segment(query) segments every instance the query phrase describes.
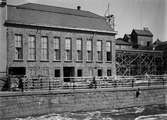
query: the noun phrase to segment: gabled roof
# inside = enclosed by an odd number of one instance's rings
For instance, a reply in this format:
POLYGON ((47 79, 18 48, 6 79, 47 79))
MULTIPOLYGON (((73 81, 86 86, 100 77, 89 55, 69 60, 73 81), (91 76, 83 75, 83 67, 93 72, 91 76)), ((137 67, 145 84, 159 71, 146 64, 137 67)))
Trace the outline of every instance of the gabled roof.
POLYGON ((116 45, 126 45, 130 46, 131 44, 130 43, 125 41, 121 38, 117 38, 119 39, 116 39, 116 45))
POLYGON ((43 5, 39 4, 29 3, 27 4, 25 4, 17 6, 8 5, 8 14, 6 23, 19 24, 27 25, 46 26, 52 27, 77 29, 88 30, 96 30, 105 32, 114 32, 113 30, 108 23, 107 23, 105 18, 103 17, 88 11, 79 10, 75 9, 64 8, 52 6, 43 5))
POLYGON ((125 34, 124 37, 126 36, 128 39, 131 39, 131 34, 125 34))
POLYGON ((158 46, 167 46, 167 41, 162 41, 164 42, 160 41, 157 45, 158 46))
POLYGON ((148 36, 152 37, 154 35, 148 30, 143 30, 133 29, 134 30, 131 32, 135 32, 137 35, 142 36, 148 36))

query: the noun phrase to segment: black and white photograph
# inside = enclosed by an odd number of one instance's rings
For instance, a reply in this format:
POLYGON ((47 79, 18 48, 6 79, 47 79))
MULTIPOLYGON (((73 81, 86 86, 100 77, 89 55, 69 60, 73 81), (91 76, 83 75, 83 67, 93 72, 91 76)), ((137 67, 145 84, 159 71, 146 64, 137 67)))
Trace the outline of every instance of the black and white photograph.
POLYGON ((0 0, 0 120, 167 120, 167 0, 0 0))

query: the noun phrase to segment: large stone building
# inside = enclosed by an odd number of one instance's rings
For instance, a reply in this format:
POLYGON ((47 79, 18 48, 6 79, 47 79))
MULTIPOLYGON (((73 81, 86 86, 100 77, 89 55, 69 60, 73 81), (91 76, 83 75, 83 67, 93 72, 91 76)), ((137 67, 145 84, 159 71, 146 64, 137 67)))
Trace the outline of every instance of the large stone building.
POLYGON ((97 75, 98 76, 110 76, 116 74, 115 67, 115 43, 114 41, 116 33, 109 23, 107 22, 106 18, 90 12, 81 10, 79 6, 78 9, 59 8, 59 7, 42 5, 30 3, 16 6, 12 5, 6 5, 5 1, 1 2, 0 11, 0 72, 7 72, 7 74, 16 75, 37 76, 41 75, 45 76, 58 77, 67 77, 72 76, 76 77, 97 75))

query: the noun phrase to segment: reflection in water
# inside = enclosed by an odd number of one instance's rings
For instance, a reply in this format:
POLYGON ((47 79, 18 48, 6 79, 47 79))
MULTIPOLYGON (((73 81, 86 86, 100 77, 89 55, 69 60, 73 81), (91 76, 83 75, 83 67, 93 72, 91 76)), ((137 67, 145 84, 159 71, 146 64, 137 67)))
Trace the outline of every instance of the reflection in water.
POLYGON ((137 107, 122 109, 108 110, 89 112, 84 112, 70 113, 54 114, 44 115, 39 117, 35 117, 19 118, 13 119, 16 120, 167 120, 167 110, 165 107, 161 107, 161 106, 154 105, 154 106, 141 107, 137 107))
POLYGON ((156 115, 152 115, 144 116, 140 116, 134 120, 167 120, 167 114, 158 114, 156 115))

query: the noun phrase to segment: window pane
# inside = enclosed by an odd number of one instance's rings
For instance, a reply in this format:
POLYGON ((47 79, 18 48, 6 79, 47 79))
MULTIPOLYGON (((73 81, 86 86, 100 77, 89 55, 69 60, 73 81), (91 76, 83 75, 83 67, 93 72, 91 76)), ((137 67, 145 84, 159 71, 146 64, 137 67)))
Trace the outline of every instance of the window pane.
POLYGON ((107 61, 111 61, 112 59, 111 44, 111 42, 106 42, 106 53, 107 61))
POLYGON ((77 39, 77 44, 76 42, 77 47, 76 45, 77 50, 82 50, 82 40, 81 39, 77 39))
POLYGON ((70 50, 66 50, 66 60, 72 60, 72 55, 70 50))
POLYGON ((108 69, 107 72, 107 76, 111 76, 111 69, 108 69))
POLYGON ((87 60, 90 61, 92 60, 92 51, 87 51, 87 60))
POLYGON ((47 60, 48 58, 48 38, 46 37, 42 37, 41 40, 41 59, 43 60, 47 60))
POLYGON ((71 45, 71 39, 70 38, 66 38, 65 40, 65 44, 66 56, 66 60, 72 60, 72 56, 71 45))
POLYGON ((97 41, 97 51, 101 51, 102 49, 102 41, 97 41))
POLYGON ((60 50, 59 49, 55 49, 54 54, 54 60, 60 60, 60 50))
POLYGON ((107 52, 107 61, 111 61, 112 60, 111 57, 112 59, 111 52, 107 52))
POLYGON ((55 69, 55 77, 60 77, 60 70, 59 69, 55 69))
POLYGON ((92 40, 87 40, 87 60, 90 61, 91 61, 93 57, 92 56, 92 40))
POLYGON ((65 44, 65 48, 66 50, 70 50, 71 48, 71 39, 67 38, 66 37, 65 44))
POLYGON ((28 59, 33 60, 34 60, 36 55, 34 54, 36 54, 35 50, 36 52, 35 48, 36 50, 35 45, 35 36, 29 36, 28 41, 28 59))
POLYGON ((82 51, 79 51, 78 49, 77 54, 77 60, 82 60, 82 51))
POLYGON ((22 39, 22 35, 15 34, 17 35, 14 36, 15 46, 15 58, 16 60, 21 59, 23 59, 23 52, 22 39))
POLYGON ((77 70, 77 75, 78 77, 82 77, 82 70, 80 69, 77 70))
POLYGON ((60 60, 60 38, 56 37, 55 37, 53 41, 54 47, 54 60, 60 60))
POLYGON ((98 76, 102 76, 102 69, 98 69, 98 76))
POLYGON ((102 61, 102 41, 97 41, 97 53, 98 61, 102 61))
POLYGON ((102 61, 102 51, 98 51, 97 53, 98 57, 98 61, 102 61))
POLYGON ((110 52, 111 50, 111 42, 106 42, 106 51, 110 52))
POLYGON ((20 35, 15 35, 15 47, 22 47, 22 36, 20 35))
POLYGON ((92 49, 92 40, 87 40, 87 50, 91 51, 92 49))
POLYGON ((60 38, 56 37, 56 39, 55 37, 53 41, 54 47, 54 49, 59 49, 60 47, 60 38))

